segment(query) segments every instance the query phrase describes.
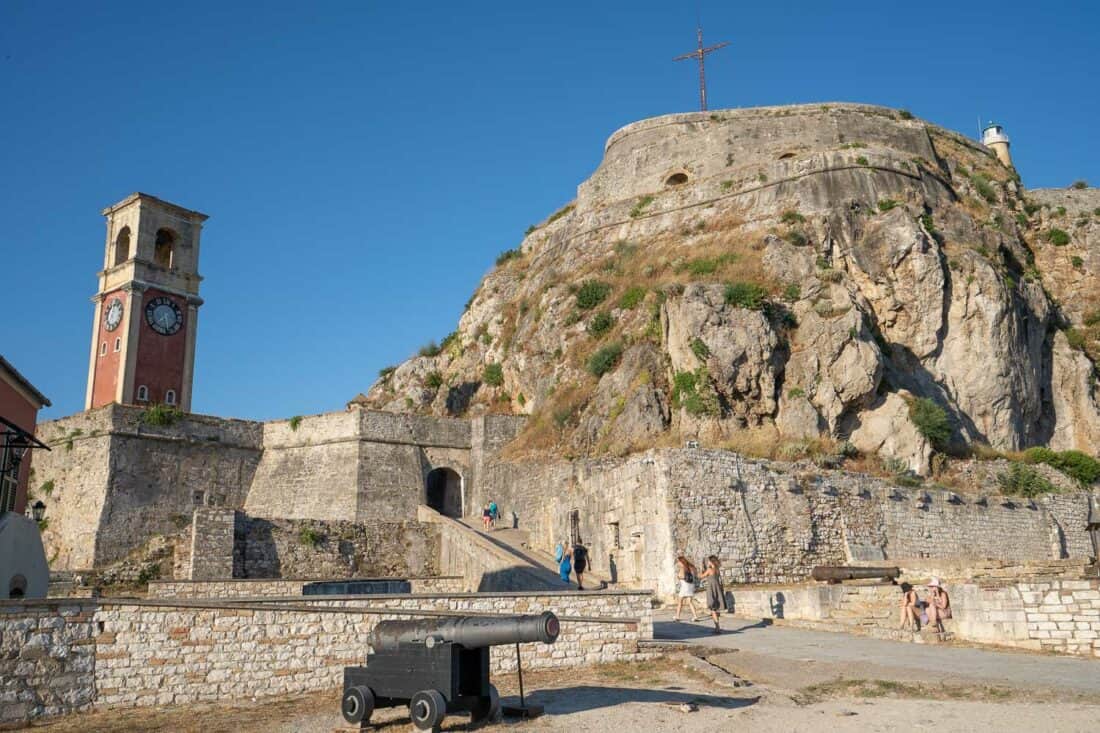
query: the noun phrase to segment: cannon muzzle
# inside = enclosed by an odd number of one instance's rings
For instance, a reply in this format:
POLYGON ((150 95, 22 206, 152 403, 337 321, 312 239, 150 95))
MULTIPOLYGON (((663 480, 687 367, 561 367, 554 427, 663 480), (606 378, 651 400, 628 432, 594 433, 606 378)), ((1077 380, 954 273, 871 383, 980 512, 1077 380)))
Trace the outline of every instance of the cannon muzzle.
POLYGON ((430 647, 440 643, 451 642, 469 649, 526 642, 554 643, 560 632, 560 620, 552 613, 547 611, 539 615, 528 615, 504 617, 469 617, 426 619, 402 621, 383 621, 377 624, 370 636, 370 643, 376 652, 397 649, 400 644, 424 644, 430 647))

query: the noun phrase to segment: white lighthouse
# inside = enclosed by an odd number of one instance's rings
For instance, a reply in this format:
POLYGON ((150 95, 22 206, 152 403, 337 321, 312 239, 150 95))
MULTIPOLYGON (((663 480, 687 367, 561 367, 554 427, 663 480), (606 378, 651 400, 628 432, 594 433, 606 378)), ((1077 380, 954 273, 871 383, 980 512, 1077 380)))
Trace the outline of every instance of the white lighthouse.
POLYGON ((990 121, 984 128, 982 132, 982 143, 993 151, 1001 162, 1008 167, 1012 167, 1011 155, 1009 150, 1010 146, 1010 141, 1003 128, 1000 124, 990 121))

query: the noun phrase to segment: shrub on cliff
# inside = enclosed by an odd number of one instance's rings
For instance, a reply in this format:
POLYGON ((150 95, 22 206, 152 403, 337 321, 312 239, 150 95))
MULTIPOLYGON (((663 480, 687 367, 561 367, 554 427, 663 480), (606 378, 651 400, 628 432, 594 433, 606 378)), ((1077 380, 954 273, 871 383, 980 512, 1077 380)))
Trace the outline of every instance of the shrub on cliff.
POLYGON ((951 437, 952 429, 944 409, 928 398, 918 398, 909 403, 909 416, 920 434, 926 438, 935 448, 940 449, 951 437))
POLYGON ((619 307, 625 310, 632 309, 642 302, 647 292, 646 288, 642 286, 632 286, 625 291, 619 301, 619 307))
POLYGON ((1048 241, 1055 246, 1064 246, 1070 243, 1070 237, 1067 232, 1058 228, 1053 228, 1048 231, 1047 237, 1048 241))
POLYGON ((183 415, 182 411, 175 407, 158 404, 154 404, 144 410, 139 417, 140 421, 145 424, 155 426, 168 426, 173 424, 179 420, 183 415))
POLYGON ((610 330, 615 325, 615 319, 608 311, 601 311, 594 316, 587 325, 587 330, 591 336, 598 337, 610 330))
POLYGON ((734 282, 726 285, 724 295, 726 304, 750 310, 759 310, 763 307, 766 291, 760 286, 753 283, 734 282))
POLYGON ((1057 452, 1045 447, 1033 447, 1024 452, 1025 461, 1032 464, 1041 463, 1051 466, 1066 475, 1084 484, 1088 485, 1100 480, 1100 461, 1081 451, 1073 450, 1057 452))
POLYGON ((490 386, 497 387, 503 385, 504 379, 502 365, 498 363, 492 363, 485 366, 483 374, 483 382, 490 386))
POLYGON ((576 293, 576 297, 577 307, 583 310, 590 310, 596 307, 606 299, 612 290, 612 286, 608 283, 597 280, 588 280, 581 284, 576 293))
POLYGON ((1005 495, 1026 497, 1031 498, 1042 494, 1056 492, 1056 487, 1035 469, 1029 465, 1013 462, 1006 471, 998 475, 997 479, 1001 490, 1005 495))
POLYGON ((323 540, 322 535, 314 529, 307 527, 302 527, 299 532, 298 535, 299 542, 303 545, 311 547, 317 547, 323 540))
POLYGON ((501 266, 514 259, 521 257, 522 253, 521 249, 517 248, 515 249, 510 249, 503 252, 497 257, 495 262, 497 266, 501 266))
POLYGON ((615 367, 622 355, 622 345, 617 342, 607 345, 601 348, 592 354, 587 363, 587 369, 593 376, 600 377, 615 367))

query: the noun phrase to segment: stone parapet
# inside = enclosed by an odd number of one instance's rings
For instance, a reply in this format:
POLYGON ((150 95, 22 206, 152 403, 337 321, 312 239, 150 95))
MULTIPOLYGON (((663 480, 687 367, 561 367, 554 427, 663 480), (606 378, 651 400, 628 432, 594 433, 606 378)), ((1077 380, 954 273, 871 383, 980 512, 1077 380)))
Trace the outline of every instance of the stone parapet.
MULTIPOLYGON (((95 707, 169 705, 285 695, 338 688, 344 666, 363 663, 367 654, 367 634, 383 619, 464 615, 506 615, 554 610, 562 620, 562 633, 555 645, 524 644, 524 665, 532 668, 571 667, 603 662, 641 660, 654 654, 639 648, 639 642, 652 637, 650 593, 576 593, 537 593, 321 597, 247 601, 177 600, 147 601, 124 600, 0 602, 0 697, 3 722, 18 722, 95 707)), ((511 646, 494 648, 490 665, 498 673, 515 667, 515 651, 511 646)))
MULTIPOLYGON (((325 578, 309 578, 305 579, 259 579, 151 581, 148 586, 149 598, 210 599, 301 598, 304 587, 311 584, 331 581, 325 578)), ((341 580, 341 583, 374 584, 379 588, 378 593, 440 593, 461 592, 463 583, 461 576, 435 576, 431 577, 389 578, 357 578, 341 580), (408 587, 408 592, 397 589, 398 585, 408 587)))

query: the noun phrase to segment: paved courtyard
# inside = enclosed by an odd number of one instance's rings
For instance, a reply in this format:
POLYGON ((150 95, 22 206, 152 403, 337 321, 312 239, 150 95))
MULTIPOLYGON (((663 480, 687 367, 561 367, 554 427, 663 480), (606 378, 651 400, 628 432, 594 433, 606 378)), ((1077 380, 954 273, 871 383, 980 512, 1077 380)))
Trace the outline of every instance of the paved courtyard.
POLYGON ((751 679, 796 687, 839 678, 852 679, 870 678, 903 681, 934 680, 953 683, 997 685, 1018 688, 1040 687, 1076 693, 1100 693, 1100 660, 1015 651, 968 647, 949 644, 926 645, 764 624, 758 620, 726 617, 722 619, 723 635, 712 635, 709 619, 697 623, 672 621, 672 610, 661 609, 655 613, 655 636, 661 639, 682 641, 718 650, 737 650, 736 654, 721 655, 722 664, 751 679))

